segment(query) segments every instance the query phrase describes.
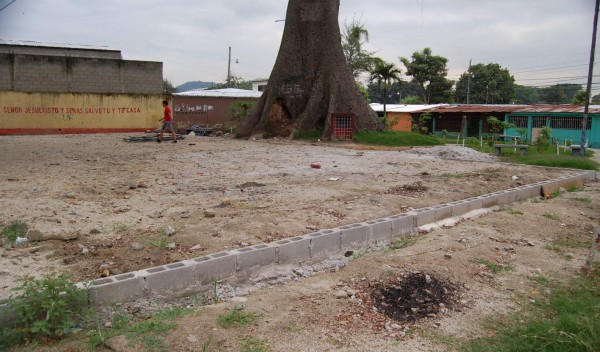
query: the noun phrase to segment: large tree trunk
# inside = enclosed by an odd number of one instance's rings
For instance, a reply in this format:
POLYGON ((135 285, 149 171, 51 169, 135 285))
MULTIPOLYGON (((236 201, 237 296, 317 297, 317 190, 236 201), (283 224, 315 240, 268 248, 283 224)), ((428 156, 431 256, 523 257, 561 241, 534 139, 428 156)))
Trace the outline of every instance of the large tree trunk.
POLYGON ((265 91, 259 101, 249 113, 244 122, 239 128, 238 135, 242 137, 265 133, 275 136, 291 136, 294 130, 313 130, 321 126, 325 128, 323 137, 330 137, 330 115, 335 112, 352 112, 356 114, 356 124, 358 129, 380 129, 381 125, 376 113, 371 109, 357 88, 351 71, 343 55, 338 18, 340 0, 289 0, 284 31, 279 52, 265 91))

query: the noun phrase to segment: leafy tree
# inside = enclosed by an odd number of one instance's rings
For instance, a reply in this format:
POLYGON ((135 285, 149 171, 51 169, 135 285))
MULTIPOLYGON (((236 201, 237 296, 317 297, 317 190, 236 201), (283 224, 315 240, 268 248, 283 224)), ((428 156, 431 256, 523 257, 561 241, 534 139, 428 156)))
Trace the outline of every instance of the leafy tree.
POLYGON ((490 132, 492 132, 492 143, 494 142, 496 138, 496 134, 498 134, 503 133, 505 129, 513 128, 515 125, 511 123, 503 121, 499 119, 494 116, 489 116, 487 120, 490 132))
POLYGON ((577 93, 582 90, 582 86, 578 84, 557 84, 552 86, 543 88, 540 89, 540 102, 547 104, 567 104, 571 102, 577 93))
POLYGON ((600 94, 592 96, 591 102, 595 104, 600 104, 600 94))
MULTIPOLYGON (((399 76, 401 72, 393 63, 387 63, 383 60, 378 58, 376 61, 375 67, 371 73, 371 82, 376 82, 380 88, 380 90, 383 85, 383 95, 385 98, 390 83, 394 81, 401 81, 399 76)), ((384 98, 383 102, 384 110, 384 119, 386 115, 386 101, 384 98)))
POLYGON ((515 84, 514 87, 514 94, 515 94, 513 102, 517 104, 529 104, 527 105, 536 104, 539 102, 539 93, 537 88, 528 86, 524 86, 515 84))
POLYGON ((432 55, 431 48, 426 48, 420 52, 418 51, 413 53, 411 61, 404 57, 399 58, 406 68, 406 75, 411 76, 413 82, 417 83, 421 89, 421 95, 425 103, 429 103, 432 101, 447 101, 451 96, 450 92, 453 82, 446 79, 447 69, 446 65, 448 61, 445 57, 432 55))
POLYGON ((354 18, 350 24, 344 24, 344 32, 341 34, 342 38, 342 49, 347 62, 349 65, 355 79, 362 73, 371 71, 374 61, 373 52, 365 50, 363 46, 369 41, 369 35, 368 31, 360 21, 354 18))
POLYGON ((247 115, 248 111, 256 104, 253 102, 235 102, 230 105, 228 112, 228 116, 231 120, 236 121, 240 121, 244 119, 247 115))
POLYGON ((410 96, 407 96, 407 97, 401 100, 402 104, 422 104, 423 102, 421 99, 421 97, 414 95, 410 96))
POLYGON ((586 91, 582 90, 581 90, 575 94, 571 102, 571 104, 578 105, 584 105, 586 100, 586 91))
POLYGON ((214 84, 207 89, 214 89, 233 88, 251 90, 252 88, 252 82, 250 81, 244 81, 241 77, 233 75, 232 74, 229 78, 229 82, 222 83, 218 83, 214 84))
POLYGON ((486 64, 480 64, 472 65, 467 72, 463 73, 456 84, 455 98, 457 102, 466 102, 467 98, 467 90, 469 90, 469 103, 478 104, 507 104, 512 102, 514 95, 514 77, 509 73, 508 69, 503 69, 500 65, 493 63, 486 64))
MULTIPOLYGON (((399 81, 393 81, 386 93, 385 101, 388 103, 397 104, 397 103, 410 104, 405 102, 405 98, 413 96, 417 96, 417 102, 413 104, 422 104, 421 93, 419 85, 413 82, 399 81)), ((373 102, 383 103, 383 94, 376 82, 372 82, 367 85, 367 89, 370 97, 373 102)))
POLYGON ((365 87, 359 82, 356 82, 357 87, 359 91, 363 96, 367 102, 368 103, 372 102, 371 101, 369 94, 369 90, 365 87))
POLYGON ((178 92, 178 91, 168 79, 164 79, 163 82, 163 92, 166 93, 174 93, 178 92))

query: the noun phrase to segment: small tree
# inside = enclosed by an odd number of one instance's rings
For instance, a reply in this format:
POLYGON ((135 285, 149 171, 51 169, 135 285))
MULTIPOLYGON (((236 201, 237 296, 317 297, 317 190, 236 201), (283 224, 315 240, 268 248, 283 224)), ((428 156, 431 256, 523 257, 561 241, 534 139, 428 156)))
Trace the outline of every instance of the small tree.
POLYGON ((504 132, 505 129, 508 129, 514 127, 514 124, 508 122, 502 121, 497 118, 493 116, 491 116, 487 119, 488 123, 489 129, 492 134, 492 141, 494 142, 496 139, 496 134, 500 134, 504 132))
POLYGON ((228 112, 228 117, 233 121, 240 121, 246 118, 247 115, 249 110, 256 104, 252 102, 235 102, 230 105, 228 112))
POLYGON ((425 135, 428 134, 429 130, 427 126, 427 125, 432 118, 432 114, 428 112, 420 114, 418 118, 416 123, 412 125, 412 131, 418 133, 425 135))
POLYGON ((545 126, 539 130, 535 143, 537 150, 541 152, 545 151, 550 146, 551 138, 552 140, 551 130, 549 127, 545 126))

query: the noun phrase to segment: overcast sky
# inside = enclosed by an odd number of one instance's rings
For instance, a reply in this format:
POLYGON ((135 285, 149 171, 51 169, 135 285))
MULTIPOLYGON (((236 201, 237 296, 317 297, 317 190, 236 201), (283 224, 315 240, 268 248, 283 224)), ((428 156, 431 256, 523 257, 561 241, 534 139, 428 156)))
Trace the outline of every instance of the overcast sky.
MULTIPOLYGON (((169 0, 0 0, 0 8, 10 5, 0 11, 0 39, 20 40, 105 46, 121 50, 125 60, 163 61, 163 75, 176 86, 194 80, 223 82, 227 76, 228 46, 232 48, 232 73, 246 80, 268 77, 276 59, 284 26, 285 17, 287 1, 281 0, 169 0)), ((355 17, 362 22, 370 35, 366 48, 385 60, 396 64, 404 71, 398 57, 410 57, 414 52, 430 46, 434 54, 448 58, 449 78, 456 80, 468 67, 469 63, 497 63, 510 70, 519 84, 543 86, 559 83, 585 83, 588 70, 595 0, 341 0, 339 21, 341 28, 355 17)), ((600 76, 597 68, 594 75, 600 76)))

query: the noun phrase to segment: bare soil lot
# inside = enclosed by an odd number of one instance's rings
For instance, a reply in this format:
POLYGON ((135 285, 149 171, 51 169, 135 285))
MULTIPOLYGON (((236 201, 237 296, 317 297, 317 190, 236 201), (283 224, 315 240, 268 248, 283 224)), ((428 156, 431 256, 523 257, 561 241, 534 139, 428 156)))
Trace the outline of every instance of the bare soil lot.
MULTIPOLYGON (((573 171, 501 163, 494 157, 457 146, 427 148, 371 150, 338 143, 316 143, 274 140, 249 141, 210 137, 188 137, 177 144, 148 142, 132 143, 122 141, 126 135, 100 135, 34 136, 0 137, 0 196, 3 201, 1 222, 22 221, 44 238, 61 238, 35 242, 16 248, 0 250, 0 297, 8 297, 15 278, 28 274, 37 275, 54 271, 65 272, 78 281, 113 275, 236 247, 260 243, 403 212, 407 210, 465 198, 564 175, 573 171), (172 227, 176 232, 167 238, 163 232, 172 227)), ((593 181, 577 192, 565 192, 553 199, 533 199, 501 208, 476 218, 462 220, 453 227, 436 229, 419 237, 406 248, 358 253, 321 271, 314 270, 280 286, 265 277, 244 287, 229 289, 232 301, 202 308, 177 323, 179 327, 164 339, 172 351, 200 351, 203 343, 210 341, 213 350, 237 350, 245 337, 252 336, 267 340, 274 351, 445 351, 444 341, 495 333, 481 327, 484 316, 505 314, 520 309, 524 297, 536 300, 535 278, 542 276, 563 281, 576 273, 585 259, 588 244, 600 218, 600 185, 593 181), (457 288, 454 296, 439 309, 417 320, 399 321, 386 316, 377 305, 377 289, 391 287, 404 280, 423 280, 457 288), (242 301, 246 309, 262 313, 260 320, 250 326, 225 330, 216 326, 216 317, 242 301), (510 270, 490 271, 491 263, 510 270)), ((121 350, 137 350, 131 346, 121 350)))

